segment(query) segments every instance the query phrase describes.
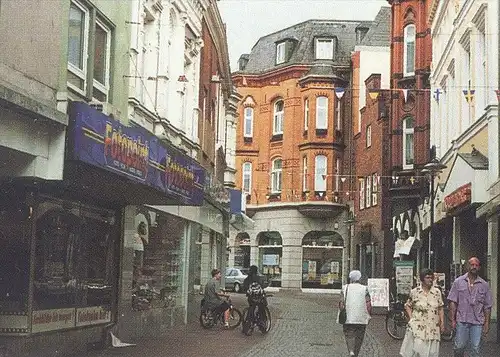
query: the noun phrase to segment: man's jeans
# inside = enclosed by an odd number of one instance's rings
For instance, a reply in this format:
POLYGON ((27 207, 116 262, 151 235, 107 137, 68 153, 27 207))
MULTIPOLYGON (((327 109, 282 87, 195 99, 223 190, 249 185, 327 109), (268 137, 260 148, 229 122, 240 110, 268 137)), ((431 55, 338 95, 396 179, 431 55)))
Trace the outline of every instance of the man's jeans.
POLYGON ((456 329, 456 333, 454 343, 454 357, 463 357, 466 349, 469 357, 478 357, 481 355, 479 353, 482 334, 483 325, 476 325, 468 323, 457 322, 456 329))

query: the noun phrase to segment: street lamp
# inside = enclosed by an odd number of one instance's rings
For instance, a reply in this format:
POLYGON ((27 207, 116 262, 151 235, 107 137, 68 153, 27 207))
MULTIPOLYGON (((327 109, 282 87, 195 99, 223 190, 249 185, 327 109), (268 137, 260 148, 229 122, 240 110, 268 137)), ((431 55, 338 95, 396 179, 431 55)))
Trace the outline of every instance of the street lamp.
POLYGON ((428 176, 430 181, 430 223, 428 245, 428 268, 431 269, 432 236, 432 232, 434 221, 434 200, 435 196, 434 191, 434 180, 436 176, 444 170, 447 166, 439 162, 439 159, 434 158, 428 163, 427 163, 421 171, 421 173, 428 176))

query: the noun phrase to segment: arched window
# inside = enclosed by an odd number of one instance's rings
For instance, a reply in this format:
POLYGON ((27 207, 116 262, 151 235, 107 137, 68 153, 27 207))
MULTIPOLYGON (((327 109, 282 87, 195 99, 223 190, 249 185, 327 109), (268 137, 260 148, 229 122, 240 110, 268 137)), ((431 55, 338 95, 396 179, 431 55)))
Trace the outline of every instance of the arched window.
POLYGON ((284 134, 283 133, 284 109, 284 102, 283 100, 278 100, 274 105, 273 134, 274 135, 284 134))
POLYGON ((411 24, 404 27, 404 50, 403 67, 404 65, 403 72, 404 76, 410 76, 415 74, 415 52, 416 30, 415 25, 411 24))
POLYGON ((414 120, 412 117, 408 117, 403 120, 403 169, 409 169, 413 168, 414 160, 414 120))
POLYGON ((317 96, 316 105, 316 129, 327 129, 328 125, 328 97, 322 96, 318 97, 317 96))
POLYGON ((249 138, 253 137, 253 124, 254 112, 253 108, 249 107, 246 107, 244 111, 244 137, 249 137, 249 138))
POLYGON ((242 172, 242 189, 243 193, 251 194, 252 184, 252 163, 248 162, 243 163, 242 172))
POLYGON ((271 193, 280 193, 282 188, 282 160, 280 159, 276 159, 272 162, 271 181, 271 193))
POLYGON ((315 158, 315 191, 321 191, 325 192, 327 188, 326 182, 327 168, 327 157, 323 155, 317 155, 315 158))

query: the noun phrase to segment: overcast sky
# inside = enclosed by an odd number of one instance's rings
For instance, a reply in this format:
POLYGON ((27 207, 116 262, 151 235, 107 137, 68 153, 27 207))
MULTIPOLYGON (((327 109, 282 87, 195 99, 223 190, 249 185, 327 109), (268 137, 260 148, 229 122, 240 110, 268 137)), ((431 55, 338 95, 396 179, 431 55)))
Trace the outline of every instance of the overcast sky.
POLYGON ((228 45, 232 71, 237 70, 237 61, 241 54, 248 53, 260 37, 309 19, 359 20, 373 20, 381 6, 390 6, 386 0, 220 0, 218 4, 223 20, 227 26, 228 45))

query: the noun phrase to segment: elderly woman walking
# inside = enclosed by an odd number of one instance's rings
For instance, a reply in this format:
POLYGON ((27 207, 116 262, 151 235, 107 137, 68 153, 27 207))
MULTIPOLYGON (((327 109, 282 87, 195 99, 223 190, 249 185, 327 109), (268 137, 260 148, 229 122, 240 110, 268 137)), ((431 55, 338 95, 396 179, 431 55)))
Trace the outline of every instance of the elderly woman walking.
POLYGON ((350 356, 358 356, 361 348, 365 333, 366 327, 370 319, 371 313, 371 300, 367 286, 360 284, 361 274, 360 270, 354 270, 350 272, 349 277, 350 283, 344 286, 342 290, 342 300, 339 305, 340 309, 345 307, 346 311, 346 320, 343 326, 343 330, 348 350, 350 356))
POLYGON ((433 286, 434 274, 432 270, 428 269, 423 269, 420 274, 421 285, 411 290, 408 300, 405 305, 405 309, 408 315, 409 319, 407 331, 399 354, 404 357, 439 357, 439 351, 441 334, 444 330, 444 320, 443 301, 441 292, 437 287, 433 286))

